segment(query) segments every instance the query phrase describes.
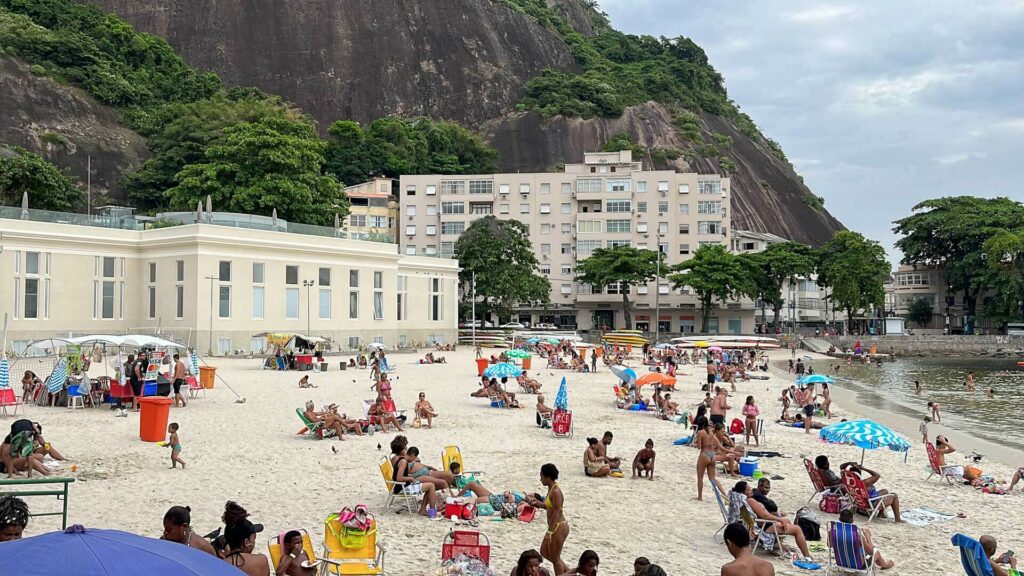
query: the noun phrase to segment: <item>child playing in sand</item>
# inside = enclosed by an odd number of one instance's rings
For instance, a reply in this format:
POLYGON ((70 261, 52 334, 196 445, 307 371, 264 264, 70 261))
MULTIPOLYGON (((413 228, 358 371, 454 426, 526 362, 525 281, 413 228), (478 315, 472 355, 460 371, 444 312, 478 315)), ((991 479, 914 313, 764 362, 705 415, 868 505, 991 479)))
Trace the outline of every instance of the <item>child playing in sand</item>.
POLYGON ((647 439, 644 448, 638 451, 634 459, 632 466, 634 479, 644 476, 645 471, 649 480, 654 480, 654 465, 656 455, 654 449, 654 443, 652 439, 647 439))
POLYGON ((928 443, 928 431, 927 429, 928 425, 932 420, 930 416, 925 416, 922 423, 919 425, 919 430, 922 434, 922 442, 926 444, 928 443))
POLYGON ((940 412, 940 406, 938 402, 928 401, 927 406, 930 410, 932 414, 932 420, 937 423, 941 421, 940 412))
POLYGON ((316 386, 309 382, 309 375, 304 375, 300 380, 298 384, 299 388, 316 388, 316 386))
POLYGON ((172 468, 176 468, 179 462, 184 470, 186 465, 186 463, 179 458, 182 448, 178 435, 179 425, 176 423, 171 423, 168 427, 168 431, 170 435, 169 439, 164 446, 172 448, 171 456, 172 468))

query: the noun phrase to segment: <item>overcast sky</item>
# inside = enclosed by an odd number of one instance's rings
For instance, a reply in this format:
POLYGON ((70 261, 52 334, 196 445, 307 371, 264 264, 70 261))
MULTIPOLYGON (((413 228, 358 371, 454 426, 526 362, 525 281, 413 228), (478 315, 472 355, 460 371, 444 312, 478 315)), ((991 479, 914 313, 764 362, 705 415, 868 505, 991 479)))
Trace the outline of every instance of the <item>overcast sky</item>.
POLYGON ((1024 0, 977 1, 919 0, 882 0, 867 2, 814 2, 802 0, 600 0, 615 27, 627 33, 690 37, 705 49, 713 66, 724 76, 730 97, 771 137, 778 141, 812 190, 826 199, 826 208, 849 227, 883 243, 894 261, 901 256, 892 246, 891 221, 909 213, 913 205, 926 198, 957 195, 1005 196, 1024 201, 1024 0))

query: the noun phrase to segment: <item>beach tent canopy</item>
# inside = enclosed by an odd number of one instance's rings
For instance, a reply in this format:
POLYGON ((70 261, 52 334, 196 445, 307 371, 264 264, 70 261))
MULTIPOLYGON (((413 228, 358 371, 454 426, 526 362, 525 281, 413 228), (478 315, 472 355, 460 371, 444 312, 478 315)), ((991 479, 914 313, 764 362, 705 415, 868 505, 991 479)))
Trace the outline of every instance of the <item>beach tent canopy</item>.
POLYGON ((44 350, 55 350, 69 346, 84 346, 96 344, 108 344, 114 346, 147 347, 155 347, 160 348, 167 347, 186 348, 185 345, 154 336, 144 335, 87 335, 78 337, 58 338, 50 338, 30 343, 29 348, 44 350))
POLYGON ((3 543, 3 557, 4 573, 26 576, 62 576, 85 575, 132 576, 143 573, 149 576, 238 576, 241 572, 223 560, 194 548, 167 541, 154 539, 114 530, 86 529, 77 524, 65 530, 3 543))
POLYGON ((257 338, 266 338, 268 344, 284 348, 294 339, 297 346, 301 342, 309 344, 309 347, 314 347, 315 345, 328 342, 326 338, 311 336, 290 332, 263 332, 253 335, 257 338))

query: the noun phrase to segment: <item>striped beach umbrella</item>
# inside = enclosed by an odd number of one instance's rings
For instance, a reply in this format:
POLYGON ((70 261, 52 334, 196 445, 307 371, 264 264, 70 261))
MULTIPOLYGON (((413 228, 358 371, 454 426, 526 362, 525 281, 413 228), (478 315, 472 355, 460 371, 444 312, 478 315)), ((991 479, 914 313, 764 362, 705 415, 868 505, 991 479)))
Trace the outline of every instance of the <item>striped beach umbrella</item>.
POLYGON ((870 449, 887 448, 893 451, 907 453, 911 447, 907 441, 892 430, 885 426, 868 419, 857 419, 844 422, 835 423, 820 430, 819 436, 823 440, 830 443, 856 446, 862 448, 862 464, 865 450, 870 449))
POLYGON ((519 349, 513 349, 506 353, 508 357, 513 358, 517 358, 521 359, 533 357, 531 353, 525 350, 519 349))
POLYGON ((8 360, 5 355, 4 357, 0 358, 0 389, 6 388, 10 387, 10 368, 8 360))
POLYGON ((191 372, 193 376, 198 376, 199 372, 199 361, 198 356, 194 353, 190 354, 190 358, 191 372))
POLYGON ((554 406, 555 410, 568 411, 568 403, 567 382, 565 377, 563 376, 555 399, 554 406))
POLYGON ((47 389, 50 394, 55 394, 62 390, 68 378, 67 365, 67 361, 65 358, 61 358, 54 367, 47 381, 47 389))
POLYGON ((492 365, 483 371, 484 376, 491 378, 518 377, 522 374, 522 369, 510 363, 505 362, 492 365))
POLYGON ((611 371, 623 382, 627 384, 631 384, 636 382, 638 376, 634 370, 625 366, 619 365, 610 366, 611 371))

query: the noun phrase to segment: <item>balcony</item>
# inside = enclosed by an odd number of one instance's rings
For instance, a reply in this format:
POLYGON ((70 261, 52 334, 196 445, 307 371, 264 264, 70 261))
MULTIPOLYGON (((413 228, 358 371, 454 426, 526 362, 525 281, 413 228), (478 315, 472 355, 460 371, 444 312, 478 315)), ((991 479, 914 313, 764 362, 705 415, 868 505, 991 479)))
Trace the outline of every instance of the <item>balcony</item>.
POLYGON ((598 191, 583 191, 575 190, 573 193, 574 198, 578 201, 602 201, 606 197, 605 193, 598 191))

